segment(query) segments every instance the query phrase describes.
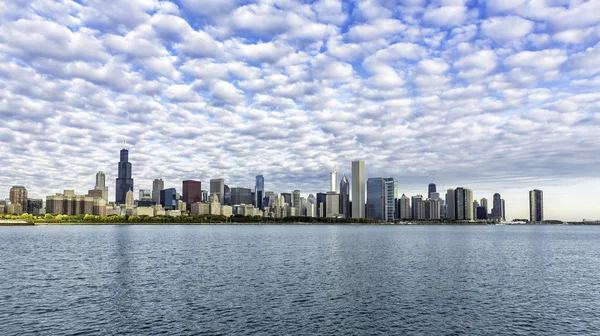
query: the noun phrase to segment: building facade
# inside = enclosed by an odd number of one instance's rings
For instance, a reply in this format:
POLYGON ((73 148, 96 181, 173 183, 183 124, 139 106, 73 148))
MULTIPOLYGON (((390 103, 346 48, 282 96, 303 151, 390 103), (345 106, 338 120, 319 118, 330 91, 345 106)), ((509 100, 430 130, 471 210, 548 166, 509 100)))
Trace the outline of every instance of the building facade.
POLYGON ((164 190, 164 184, 163 180, 159 178, 160 179, 154 179, 153 183, 152 194, 152 200, 157 204, 161 203, 160 202, 160 195, 162 190, 164 190))
POLYGON ((365 162, 360 160, 352 161, 352 187, 351 185, 352 193, 352 218, 365 218, 366 190, 366 171, 365 162))
POLYGON ((14 186, 10 189, 9 194, 9 198, 11 203, 14 204, 18 204, 22 206, 22 208, 26 208, 28 196, 28 192, 26 188, 23 186, 14 186))
POLYGON ((201 202, 202 198, 202 194, 201 181, 190 180, 186 180, 182 182, 182 201, 186 203, 186 209, 184 210, 190 211, 193 203, 201 202))
POLYGON ((341 180, 339 189, 340 193, 340 197, 339 204, 340 202, 340 207, 339 214, 345 218, 350 218, 350 184, 345 174, 341 180))
POLYGON ((134 189, 134 181, 132 177, 132 166, 128 159, 128 150, 123 148, 120 152, 120 160, 118 164, 118 176, 116 180, 116 187, 115 200, 116 204, 125 204, 125 200, 127 192, 131 190, 132 192, 134 189))
POLYGON ((537 223, 541 223, 544 221, 543 204, 543 191, 537 189, 529 191, 529 196, 530 218, 530 223, 534 224, 537 223))
POLYGON ((217 195, 220 204, 222 205, 224 204, 225 192, 225 188, 224 179, 220 178, 218 179, 211 179, 210 182, 210 195, 217 195))
POLYGON ((262 175, 257 175, 255 178, 255 191, 254 189, 255 197, 255 207, 259 209, 259 210, 263 210, 263 199, 265 195, 264 182, 264 176, 262 175))

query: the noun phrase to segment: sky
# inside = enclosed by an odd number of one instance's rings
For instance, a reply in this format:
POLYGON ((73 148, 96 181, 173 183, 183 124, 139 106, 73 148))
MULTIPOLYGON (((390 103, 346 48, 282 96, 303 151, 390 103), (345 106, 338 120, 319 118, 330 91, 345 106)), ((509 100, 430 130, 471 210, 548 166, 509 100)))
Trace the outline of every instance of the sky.
POLYGON ((82 194, 93 188, 96 171, 104 170, 112 200, 120 148, 129 148, 136 189, 150 189, 154 178, 162 177, 166 186, 180 188, 183 179, 198 179, 207 184, 211 178, 225 178, 228 186, 254 187, 254 175, 264 174, 266 189, 286 193, 299 188, 304 196, 327 190, 332 167, 351 178, 351 160, 365 160, 367 177, 395 177, 402 195, 426 194, 428 184, 434 177, 440 191, 461 186, 473 189, 476 200, 499 192, 506 201, 507 218, 528 218, 528 191, 535 188, 544 190, 545 219, 599 219, 598 203, 600 151, 600 1, 556 0, 425 1, 421 0, 294 1, 182 0, 177 2, 146 0, 113 0, 49 1, 12 0, 0 2, 0 196, 7 199, 11 185, 26 185, 31 197, 45 197, 71 188, 82 194))

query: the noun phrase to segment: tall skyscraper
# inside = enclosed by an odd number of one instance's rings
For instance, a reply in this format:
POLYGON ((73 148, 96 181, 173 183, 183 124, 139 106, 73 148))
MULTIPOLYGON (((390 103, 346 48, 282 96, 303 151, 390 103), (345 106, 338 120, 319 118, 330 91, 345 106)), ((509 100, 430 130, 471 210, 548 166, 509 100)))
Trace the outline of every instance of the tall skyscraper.
POLYGON ((302 209, 301 207, 300 200, 300 190, 294 190, 292 194, 292 201, 290 205, 295 208, 296 208, 296 213, 299 214, 302 209))
POLYGON ((425 214, 425 204, 422 195, 411 196, 411 206, 412 216, 411 214, 412 219, 426 219, 425 214))
POLYGON ((128 190, 130 191, 127 191, 125 199, 125 204, 128 206, 133 206, 134 204, 134 194, 132 190, 128 190))
POLYGON ((317 193, 316 200, 316 216, 319 217, 325 217, 326 215, 326 205, 327 197, 326 199, 327 194, 325 193, 317 193))
POLYGON ((28 194, 27 189, 23 186, 14 186, 10 189, 9 194, 9 198, 11 203, 14 204, 20 204, 22 207, 22 209, 26 209, 27 203, 28 194))
POLYGON ((289 206, 293 206, 292 201, 292 194, 290 193, 281 193, 282 198, 283 196, 284 202, 285 204, 286 202, 289 206))
POLYGON ((502 219, 502 201, 501 196, 498 192, 493 195, 493 206, 491 214, 492 215, 492 219, 498 220, 502 219))
POLYGON ((315 217, 317 216, 316 211, 316 199, 314 195, 312 194, 310 194, 307 199, 306 208, 306 216, 309 217, 315 217))
POLYGON ((455 189, 454 204, 454 210, 455 220, 473 220, 473 194, 471 189, 459 187, 455 189))
POLYGON ((162 179, 154 179, 153 183, 152 194, 152 199, 156 204, 160 204, 161 203, 160 198, 160 192, 165 189, 164 188, 164 183, 162 179))
MULTIPOLYGON (((488 209, 488 200, 486 198, 482 198, 480 201, 480 206, 485 208, 486 213, 487 213, 488 209)), ((487 215, 486 214, 486 219, 487 219, 487 215)))
POLYGON ((410 198, 403 194, 399 200, 398 198, 398 206, 397 215, 399 219, 411 219, 412 216, 411 213, 410 198))
POLYGON ((217 195, 218 198, 221 205, 224 205, 225 189, 224 179, 220 178, 221 179, 211 179, 210 182, 210 195, 217 195))
POLYGON ((350 218, 350 185, 346 175, 344 175, 341 180, 340 185, 340 215, 341 215, 345 218, 350 218))
POLYGON ((325 217, 338 217, 339 215, 339 207, 340 209, 339 200, 339 194, 335 192, 331 191, 327 193, 326 194, 326 204, 325 217))
POLYGON ((454 220, 456 219, 455 206, 455 189, 451 188, 447 190, 446 197, 446 218, 451 219, 449 220, 454 220))
POLYGON ((255 195, 255 207, 262 210, 264 206, 262 204, 264 196, 265 189, 264 188, 264 179, 263 175, 257 175, 255 179, 255 187, 254 191, 255 195))
POLYGON ((503 199, 501 200, 502 208, 502 220, 505 221, 506 219, 506 213, 505 200, 503 199))
POLYGON ((133 191, 134 185, 134 181, 132 177, 132 166, 128 159, 128 150, 123 148, 120 152, 120 160, 118 164, 118 177, 116 180, 116 193, 115 202, 118 204, 125 204, 127 191, 133 191))
POLYGON ((191 205, 198 202, 202 202, 202 196, 201 181, 190 180, 186 180, 182 182, 182 201, 186 203, 186 210, 191 211, 191 205))
POLYGON ((176 198, 177 193, 175 188, 169 188, 160 191, 160 203, 165 209, 166 210, 173 210, 177 209, 177 196, 176 198))
POLYGON ((428 198, 431 199, 432 199, 432 193, 435 193, 437 191, 436 188, 436 184, 432 182, 428 186, 428 198))
POLYGON ((338 176, 337 171, 335 168, 331 173, 330 171, 330 191, 338 193, 337 192, 337 180, 338 176))
POLYGON ((99 171, 96 175, 96 183, 94 189, 97 190, 101 190, 101 194, 103 199, 108 202, 108 187, 106 187, 106 181, 105 174, 103 171, 99 171))
POLYGON ((530 216, 530 223, 540 223, 544 221, 543 206, 543 191, 535 189, 530 191, 529 192, 530 216))
POLYGON ((232 189, 231 187, 231 204, 234 205, 240 205, 242 204, 249 205, 253 204, 252 191, 250 188, 233 187, 232 189))
POLYGON ((352 193, 352 218, 365 218, 366 185, 366 181, 365 162, 358 160, 352 162, 352 187, 351 185, 352 193))

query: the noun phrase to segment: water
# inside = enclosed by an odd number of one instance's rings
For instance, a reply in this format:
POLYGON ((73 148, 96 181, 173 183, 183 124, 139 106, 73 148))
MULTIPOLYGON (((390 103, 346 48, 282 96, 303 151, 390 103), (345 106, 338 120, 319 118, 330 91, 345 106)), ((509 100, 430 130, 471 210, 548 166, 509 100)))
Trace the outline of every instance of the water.
POLYGON ((144 335, 253 335, 257 334, 418 335, 600 335, 600 227, 520 227, 506 226, 466 227, 310 226, 50 226, 46 227, 0 227, 0 335, 102 335, 121 334, 144 335))

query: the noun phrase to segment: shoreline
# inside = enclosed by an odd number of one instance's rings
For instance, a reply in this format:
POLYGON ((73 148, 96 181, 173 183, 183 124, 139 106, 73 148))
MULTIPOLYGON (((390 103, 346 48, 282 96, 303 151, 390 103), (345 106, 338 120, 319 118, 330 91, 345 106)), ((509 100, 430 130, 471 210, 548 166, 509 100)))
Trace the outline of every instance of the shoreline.
POLYGON ((186 223, 168 222, 154 223, 132 222, 110 223, 76 222, 64 222, 60 223, 52 222, 42 222, 30 223, 23 221, 18 221, 14 222, 2 221, 0 226, 68 226, 72 225, 83 226, 106 226, 110 225, 123 226, 127 225, 136 226, 148 225, 149 226, 216 226, 222 225, 235 226, 264 226, 268 225, 289 226, 377 226, 598 226, 599 224, 571 224, 567 223, 561 224, 503 224, 473 223, 449 223, 437 222, 415 223, 374 223, 370 222, 358 223, 340 223, 312 222, 274 222, 270 223, 266 222, 212 223, 186 223))

